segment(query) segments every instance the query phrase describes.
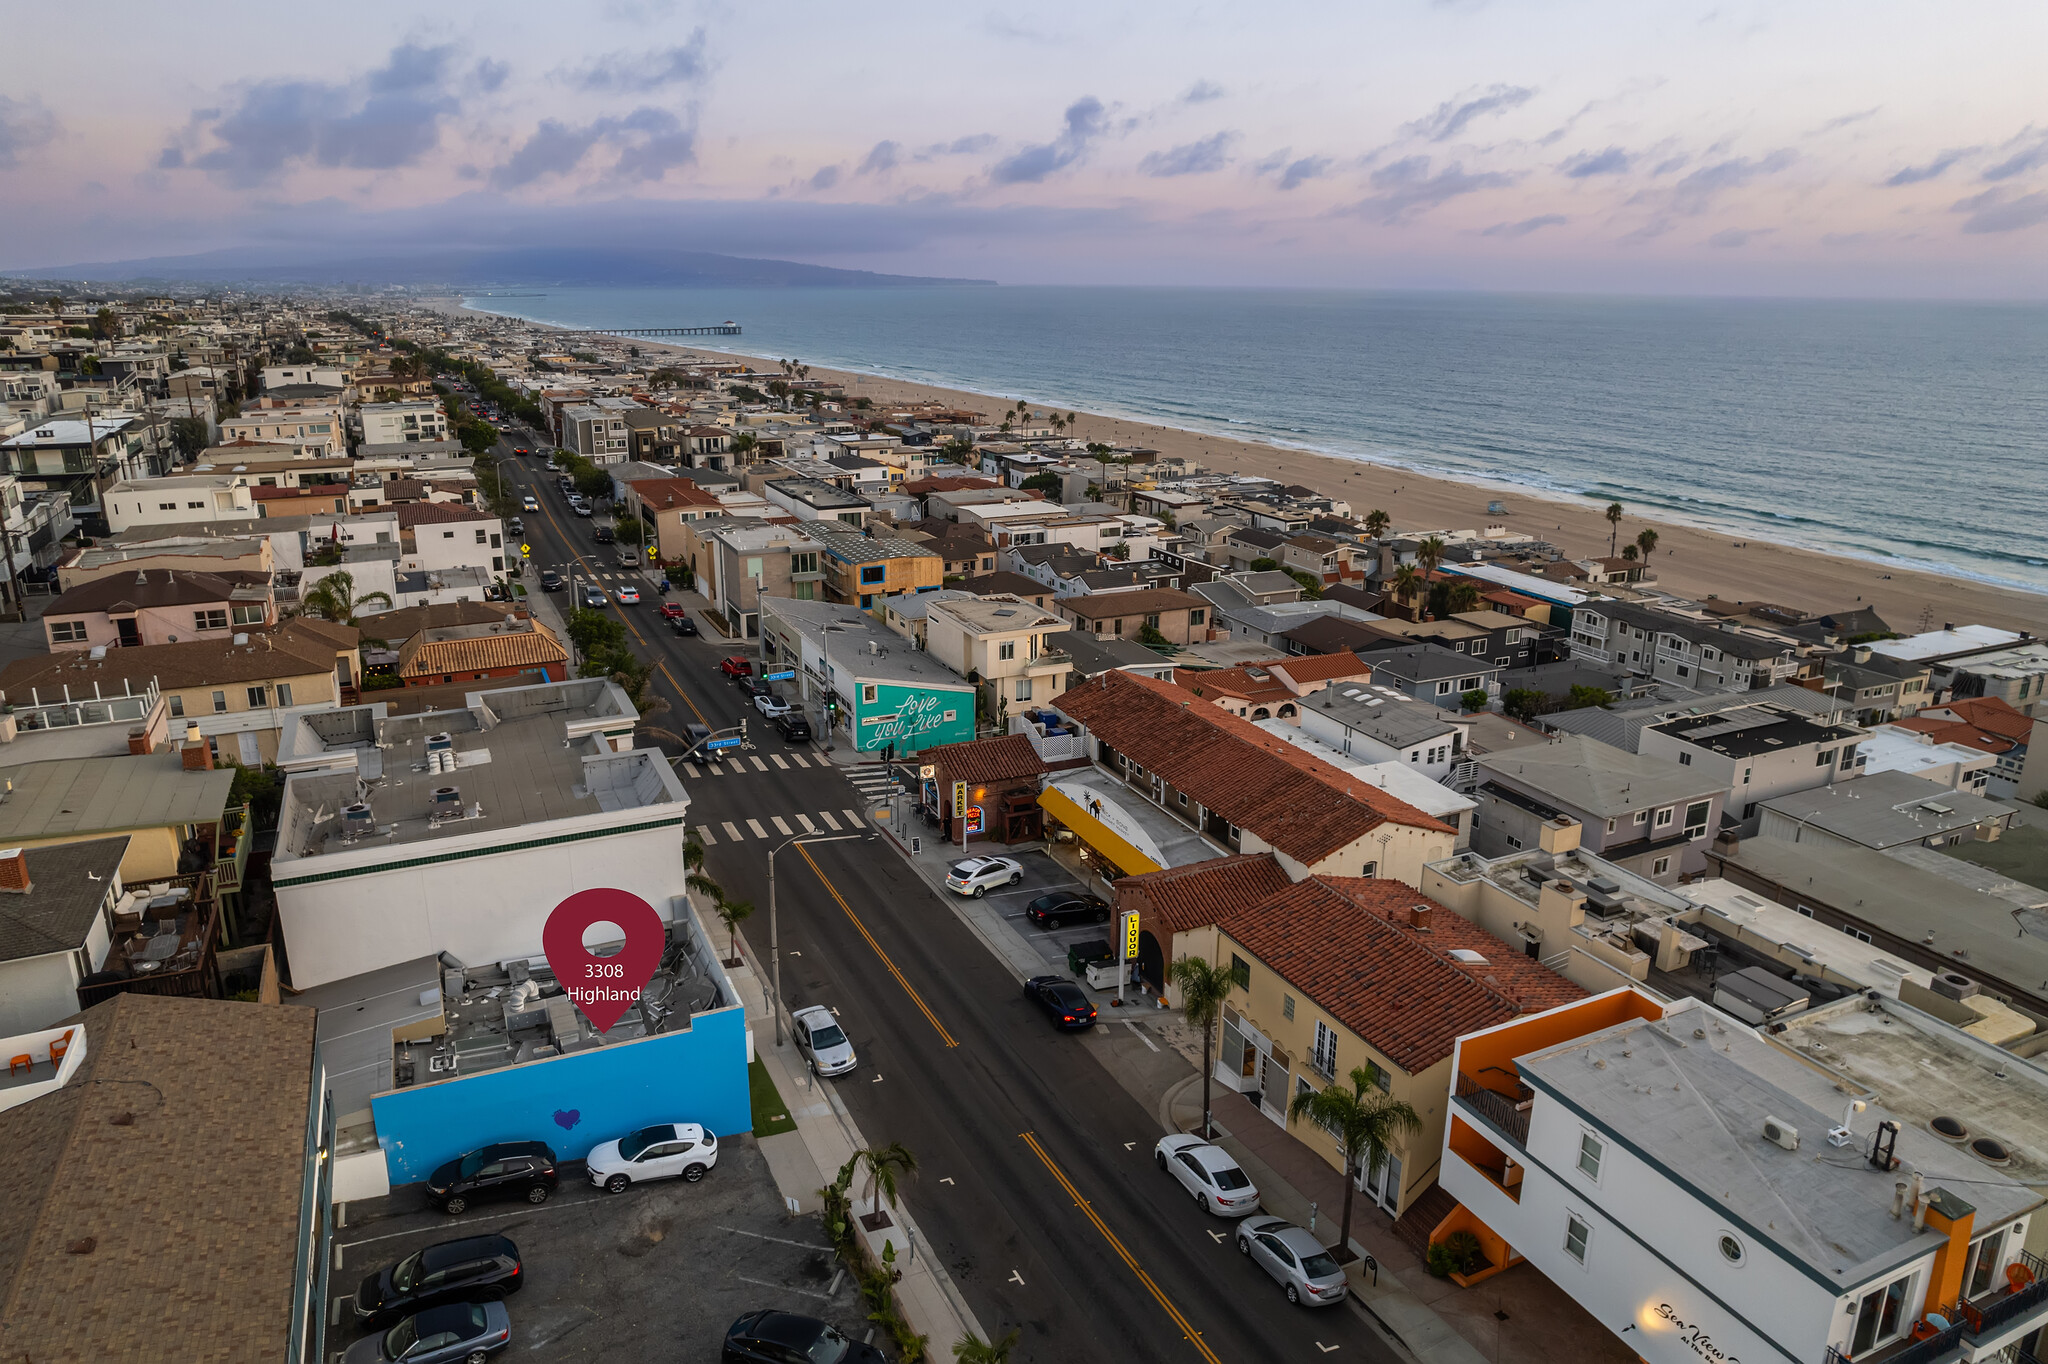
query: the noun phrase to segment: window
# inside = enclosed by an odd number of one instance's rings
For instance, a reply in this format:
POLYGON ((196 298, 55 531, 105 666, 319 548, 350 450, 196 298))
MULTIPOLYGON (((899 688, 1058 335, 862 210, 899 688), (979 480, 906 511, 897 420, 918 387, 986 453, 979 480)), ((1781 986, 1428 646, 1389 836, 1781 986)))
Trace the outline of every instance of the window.
POLYGON ((1742 784, 1750 784, 1753 772, 1753 768, 1746 767, 1743 772, 1742 779, 1742 784))
POLYGON ((1840 760, 1840 767, 1846 770, 1854 765, 1856 749, 1855 745, 1850 745, 1843 748, 1840 760))
POLYGON ((1189 803, 1189 797, 1184 791, 1177 793, 1177 803, 1182 808, 1188 807, 1189 803))
POLYGON ((1204 625, 1206 620, 1206 609, 1194 609, 1189 612, 1189 625, 1204 625))
POLYGON ((451 530, 446 530, 442 532, 442 538, 447 539, 451 539, 455 538, 455 532, 451 530))
POLYGON ((1706 833, 1712 801, 1700 801, 1689 804, 1686 810, 1684 835, 1688 839, 1695 839, 1702 836, 1706 833))
POLYGON ((791 554, 791 571, 796 574, 808 574, 818 572, 818 554, 814 552, 801 552, 791 554))
POLYGON ((159 510, 166 511, 177 511, 177 504, 174 502, 164 502, 158 504, 159 510))
POLYGON ((195 629, 201 630, 214 629, 224 629, 228 627, 228 612, 224 610, 207 610, 194 612, 195 629))
POLYGON ((486 544, 488 540, 488 534, 486 530, 480 528, 475 531, 475 543, 480 544, 486 544))
POLYGON ((1522 849, 1524 845, 1520 839, 1512 835, 1504 835, 1504 840, 1511 850, 1518 850, 1522 849))
POLYGON ((252 708, 260 708, 268 705, 268 686, 258 685, 247 688, 247 704, 252 708))
POLYGON ((1646 809, 1636 811, 1633 816, 1633 823, 1636 825, 1643 825, 1647 823, 1649 819, 1650 811, 1646 809))
POLYGON ((1476 676, 1461 679, 1457 684, 1457 688, 1460 693, 1481 688, 1481 679, 1476 676))
POLYGON ((1979 1297, 1991 1290, 2002 1258, 2002 1250, 2009 1228, 2002 1227, 1973 1242, 1966 1263, 1963 1279, 1965 1297, 1979 1297))
POLYGON ((1655 859, 1652 869, 1652 876, 1662 876, 1668 873, 1672 861, 1668 855, 1655 859))
POLYGON ((1856 940, 1868 944, 1873 943, 1873 939, 1871 934, 1862 930, 1844 927, 1843 931, 1856 940))
POLYGON ((1802 904, 1794 904, 1795 912, 1805 917, 1810 918, 1814 918, 1814 911, 1809 907, 1802 904))
POLYGON ((216 690, 211 693, 212 706, 215 713, 225 713, 228 707, 225 690, 216 690))
POLYGON ((1335 1076, 1337 1067, 1336 1047, 1337 1037, 1335 1031, 1322 1021, 1316 1023, 1315 1037, 1310 1062, 1318 1071, 1327 1076, 1335 1076))
POLYGON ((237 606, 232 608, 232 618, 235 625, 260 625, 264 623, 267 615, 267 608, 261 604, 237 606))
POLYGON ((1015 699, 1022 701, 1030 701, 1033 696, 1033 680, 1028 678, 1017 679, 1015 686, 1015 699))
POLYGON ((173 695, 168 698, 168 712, 171 717, 180 718, 185 714, 182 696, 173 695))
POLYGON ((1296 1005, 1294 996, 1283 994, 1282 1007, 1283 1017, 1291 1022, 1294 1018, 1296 1005))
POLYGON ((1453 685, 1448 681, 1441 681, 1436 684, 1436 694, 1440 696, 1450 694, 1453 685))
POLYGON ((875 704, 878 699, 878 686, 874 684, 863 684, 861 688, 861 700, 863 705, 875 704))
POLYGON ((998 645, 998 659, 1004 661, 1013 660, 1016 656, 1016 643, 1012 641, 1004 641, 998 645))
POLYGON ((188 501, 186 504, 187 509, 202 510, 206 509, 206 503, 202 500, 197 501, 188 501))
POLYGON ((281 707, 289 707, 293 705, 292 687, 287 683, 280 683, 277 687, 277 704, 281 707))
POLYGON ((1582 1132, 1577 1163, 1578 1170, 1587 1177, 1597 1183, 1599 1179, 1604 1152, 1604 1141, 1591 1132, 1582 1132))
POLYGON ((885 582, 887 573, 886 565, 863 565, 860 570, 860 582, 865 585, 881 584, 885 582))
POLYGON ((1590 1226, 1575 1214, 1568 1214, 1566 1236, 1564 1242, 1564 1250, 1576 1261, 1584 1265, 1590 1238, 1590 1226))
POLYGON ((1161 618, 1159 614, 1155 613, 1145 616, 1144 620, 1147 627, 1157 630, 1159 628, 1161 618))
POLYGON ((1611 818, 1606 821, 1606 833, 1611 834, 1616 832, 1618 820, 1611 818))
POLYGON ((1249 989, 1249 965, 1243 958, 1233 953, 1231 959, 1229 974, 1234 985, 1240 988, 1249 989))
POLYGON ((1654 827, 1661 830, 1668 827, 1673 823, 1675 807, 1665 807, 1655 811, 1654 827))
POLYGON ((1724 1259, 1732 1264, 1741 1264, 1745 1258, 1745 1249, 1741 1241, 1731 1233, 1723 1232, 1718 1237, 1717 1248, 1724 1259))
POLYGON ((84 642, 87 638, 87 627, 83 620, 53 622, 51 626, 51 639, 56 642, 84 642))

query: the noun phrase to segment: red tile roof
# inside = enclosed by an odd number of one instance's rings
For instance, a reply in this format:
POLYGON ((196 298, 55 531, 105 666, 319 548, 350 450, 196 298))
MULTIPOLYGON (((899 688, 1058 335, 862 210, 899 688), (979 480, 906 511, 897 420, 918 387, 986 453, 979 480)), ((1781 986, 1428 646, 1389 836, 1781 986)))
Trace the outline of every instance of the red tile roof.
POLYGON ((1952 701, 1938 708, 1956 716, 1962 722, 2021 743, 2030 742, 2033 718, 2018 711, 1998 697, 1977 697, 1952 701))
POLYGON ((918 761, 935 765, 940 782, 996 783, 1040 775, 1050 770, 1024 735, 1015 734, 941 746, 924 750, 918 761))
POLYGON ((401 530, 411 529, 419 525, 426 524, 478 521, 494 519, 488 512, 461 504, 449 503, 406 503, 392 506, 388 509, 396 516, 401 530))
MULTIPOLYGON (((1584 996, 1585 991, 1399 882, 1312 877, 1265 901, 1217 917, 1219 928, 1308 999, 1412 1075, 1450 1056, 1458 1036, 1584 996), (1382 909, 1397 902, 1403 915, 1409 905, 1429 905, 1432 932, 1425 934, 1382 916, 1382 909), (1449 957, 1455 947, 1468 947, 1486 958, 1485 966, 1467 966, 1449 957), (1549 979, 1538 980, 1520 962, 1549 979)), ((1339 1048, 1338 1065, 1347 1071, 1365 1058, 1347 1058, 1339 1048)))
POLYGON ((2003 754, 2020 746, 2016 741, 1964 722, 1947 720, 1936 716, 1920 716, 1892 722, 1896 728, 1926 735, 1936 744, 1952 744, 1987 754, 2003 754))
POLYGON ((715 496, 691 480, 680 478, 656 478, 631 481, 628 486, 646 507, 657 511, 676 506, 718 508, 723 506, 715 496))
POLYGON ((1271 670, 1283 672, 1298 685, 1339 680, 1368 680, 1372 669, 1352 651, 1340 651, 1329 654, 1287 657, 1270 666, 1271 670))
POLYGON ((1142 926, 1166 944, 1172 934, 1208 926, 1239 907, 1259 904, 1286 889, 1292 882, 1272 853, 1234 855, 1122 878, 1115 883, 1114 892, 1120 909, 1134 909, 1140 914, 1142 926))
POLYGON ((1450 828, 1420 810, 1213 705, 1199 703, 1190 690, 1156 679, 1114 670, 1060 695, 1055 704, 1108 744, 1161 775, 1175 787, 1295 860, 1311 865, 1343 849, 1386 821, 1446 833, 1450 828))

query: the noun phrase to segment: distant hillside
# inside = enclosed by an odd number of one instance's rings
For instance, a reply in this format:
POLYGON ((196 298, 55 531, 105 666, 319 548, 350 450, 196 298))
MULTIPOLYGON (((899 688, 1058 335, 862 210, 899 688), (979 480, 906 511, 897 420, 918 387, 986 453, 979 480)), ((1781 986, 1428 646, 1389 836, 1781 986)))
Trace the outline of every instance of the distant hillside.
POLYGON ((214 251, 196 255, 89 263, 2 272, 17 278, 129 283, 151 282, 286 285, 393 284, 413 286, 445 285, 467 289, 495 286, 622 287, 653 285, 676 287, 873 287, 994 285, 995 281, 894 275, 793 262, 687 251, 587 250, 554 247, 451 249, 340 259, 306 259, 272 248, 214 251))

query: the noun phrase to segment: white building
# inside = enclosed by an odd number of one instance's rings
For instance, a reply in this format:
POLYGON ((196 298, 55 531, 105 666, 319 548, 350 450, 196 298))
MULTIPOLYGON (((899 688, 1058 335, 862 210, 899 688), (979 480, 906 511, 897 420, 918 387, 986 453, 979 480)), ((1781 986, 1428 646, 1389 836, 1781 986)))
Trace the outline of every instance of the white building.
POLYGON ((219 439, 223 443, 251 442, 290 446, 301 456, 323 457, 345 455, 347 451, 346 435, 340 408, 308 408, 257 409, 219 422, 219 439))
MULTIPOLYGON (((1300 731, 1345 756, 1368 763, 1400 762, 1433 782, 1444 782, 1463 762, 1472 722, 1450 710, 1416 701, 1389 687, 1371 684, 1337 683, 1322 689, 1297 709, 1300 731)), ((1460 833, 1469 835, 1469 824, 1460 833)))
POLYGON ((669 897, 685 893, 681 847, 690 800, 659 750, 632 748, 638 714, 616 683, 591 679, 470 693, 466 708, 390 718, 382 702, 301 716, 281 738, 277 766, 287 774, 272 875, 295 988, 300 989, 445 952, 468 966, 541 954, 543 924, 557 904, 578 890, 630 886, 665 915, 669 897))
POLYGON ((137 527, 246 520, 257 515, 246 474, 189 474, 120 482, 105 490, 104 513, 111 533, 118 534, 137 527))
POLYGON ((1756 706, 1698 715, 1686 715, 1642 728, 1636 750, 1640 755, 1665 759, 1708 775, 1729 792, 1723 806, 1723 818, 1745 834, 1754 833, 1763 801, 1853 779, 1863 770, 1861 744, 1866 732, 1856 726, 1831 724, 1776 706, 1756 706))
POLYGON ((1951 743, 1935 743, 1931 735, 1882 724, 1870 730, 1861 747, 1866 776, 1889 771, 1906 772, 1951 790, 1961 790, 1984 796, 1992 779, 2000 756, 1951 743))
POLYGON ((359 409, 364 445, 377 445, 447 440, 449 431, 448 421, 437 399, 399 402, 364 404, 359 409))
POLYGON ((1699 1360, 1815 1364, 1888 1358, 1885 1347, 1921 1340, 1915 1360, 1987 1360, 2036 1334, 2048 1316, 2047 1267, 2029 1251, 2048 1179, 2048 1072, 1894 1000, 1855 995, 1758 1032, 1696 999, 1670 1005, 1625 988, 1460 1038, 1439 1183, 1460 1205, 1432 1238, 1469 1230, 1489 1262, 1467 1281, 1526 1260, 1650 1364, 1699 1364, 1699 1360))
POLYGON ((349 386, 349 378, 345 370, 335 366, 313 364, 309 365, 267 366, 261 370, 261 385, 264 391, 285 387, 313 385, 343 390, 349 386))

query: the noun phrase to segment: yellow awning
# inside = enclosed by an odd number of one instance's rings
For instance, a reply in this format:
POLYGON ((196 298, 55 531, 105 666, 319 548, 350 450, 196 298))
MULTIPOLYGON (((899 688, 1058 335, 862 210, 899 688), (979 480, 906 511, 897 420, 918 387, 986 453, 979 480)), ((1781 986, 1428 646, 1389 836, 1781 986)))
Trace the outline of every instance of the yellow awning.
POLYGON ((1080 835, 1089 846, 1108 858, 1126 874, 1134 875, 1163 869, 1152 860, 1119 835, 1113 832, 1066 794, 1050 786, 1040 793, 1038 804, 1080 835))

